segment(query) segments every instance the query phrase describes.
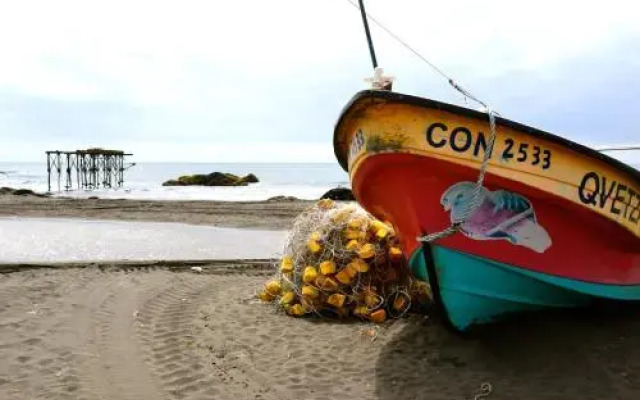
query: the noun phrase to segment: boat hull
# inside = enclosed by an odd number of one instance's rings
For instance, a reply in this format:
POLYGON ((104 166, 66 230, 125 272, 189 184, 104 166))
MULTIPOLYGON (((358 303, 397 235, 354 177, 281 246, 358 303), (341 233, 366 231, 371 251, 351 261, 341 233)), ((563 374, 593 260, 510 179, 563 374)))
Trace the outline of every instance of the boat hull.
POLYGON ((460 232, 423 248, 417 237, 445 229, 469 202, 488 140, 486 115, 451 106, 396 94, 365 92, 356 97, 343 113, 336 127, 335 148, 340 163, 348 169, 355 197, 370 213, 395 225, 406 254, 412 254, 412 268, 418 272, 427 247, 433 257, 430 278, 453 325, 460 329, 513 312, 550 307, 566 307, 586 304, 595 297, 640 300, 640 195, 640 172, 574 143, 506 120, 498 119, 498 133, 480 198, 480 205, 462 227, 460 232))
POLYGON ((410 258, 410 266, 414 276, 431 283, 432 287, 438 287, 437 298, 450 324, 458 330, 464 330, 473 325, 486 323, 513 314, 528 311, 537 311, 549 308, 571 308, 589 305, 597 298, 606 298, 622 300, 636 300, 640 298, 640 285, 610 285, 584 282, 531 271, 482 257, 467 254, 439 246, 429 248, 418 248, 410 258))

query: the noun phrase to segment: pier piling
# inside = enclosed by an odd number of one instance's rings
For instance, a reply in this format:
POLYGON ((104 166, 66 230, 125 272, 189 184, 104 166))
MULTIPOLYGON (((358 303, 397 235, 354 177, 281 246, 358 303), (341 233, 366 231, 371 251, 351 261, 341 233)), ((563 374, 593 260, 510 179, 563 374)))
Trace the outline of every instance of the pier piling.
POLYGON ((65 151, 46 151, 47 161, 48 189, 51 193, 52 183, 52 173, 57 181, 57 189, 61 192, 61 179, 64 174, 64 191, 74 190, 74 171, 75 173, 75 189, 89 190, 103 188, 118 188, 124 185, 124 171, 136 164, 132 163, 125 166, 125 157, 133 155, 119 150, 109 150, 98 148, 92 148, 87 150, 65 151))

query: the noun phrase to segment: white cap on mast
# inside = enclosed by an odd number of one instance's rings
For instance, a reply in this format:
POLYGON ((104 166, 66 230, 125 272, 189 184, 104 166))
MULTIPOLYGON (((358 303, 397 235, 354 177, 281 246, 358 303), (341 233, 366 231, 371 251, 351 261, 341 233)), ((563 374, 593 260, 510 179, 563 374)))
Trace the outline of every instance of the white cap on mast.
POLYGON ((372 90, 384 90, 391 91, 394 78, 392 77, 382 75, 384 72, 382 67, 376 67, 374 71, 374 76, 371 78, 366 78, 365 81, 371 84, 372 90))

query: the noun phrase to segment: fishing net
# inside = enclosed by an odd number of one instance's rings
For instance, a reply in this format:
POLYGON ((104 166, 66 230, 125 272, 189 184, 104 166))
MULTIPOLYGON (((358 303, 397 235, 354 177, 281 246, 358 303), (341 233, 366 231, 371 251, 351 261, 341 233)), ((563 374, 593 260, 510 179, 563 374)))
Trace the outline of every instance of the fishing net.
POLYGON ((426 284, 412 278, 404 256, 400 248, 397 236, 392 227, 374 218, 355 203, 338 204, 330 200, 321 200, 297 217, 286 242, 283 258, 278 261, 276 275, 266 283, 259 296, 264 301, 275 302, 283 310, 294 317, 310 314, 342 317, 353 316, 381 323, 387 319, 401 317, 418 301, 422 302, 429 297, 429 289, 426 284))

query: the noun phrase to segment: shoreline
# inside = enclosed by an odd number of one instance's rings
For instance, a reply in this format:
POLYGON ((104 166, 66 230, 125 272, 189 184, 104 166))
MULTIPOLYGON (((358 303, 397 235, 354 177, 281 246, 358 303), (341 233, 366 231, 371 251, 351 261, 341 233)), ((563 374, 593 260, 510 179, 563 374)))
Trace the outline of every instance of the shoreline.
POLYGON ((269 230, 279 230, 288 229, 297 215, 312 205, 316 201, 280 199, 261 201, 219 201, 197 200, 146 200, 124 199, 87 199, 81 198, 2 195, 0 199, 0 216, 9 217, 77 218, 90 219, 161 222, 177 222, 195 225, 204 225, 235 228, 255 228, 269 230))
POLYGON ((37 262, 10 262, 6 263, 0 262, 0 275, 26 271, 49 270, 96 269, 105 272, 118 272, 151 271, 160 269, 175 272, 193 272, 205 275, 213 274, 240 273, 250 271, 263 274, 267 276, 273 273, 274 267, 278 259, 216 259, 172 260, 139 260, 72 262, 67 261, 37 262), (192 267, 200 268, 196 271, 192 267))

